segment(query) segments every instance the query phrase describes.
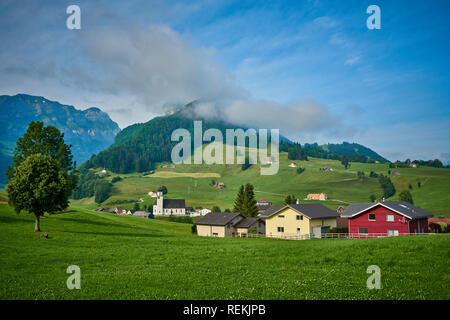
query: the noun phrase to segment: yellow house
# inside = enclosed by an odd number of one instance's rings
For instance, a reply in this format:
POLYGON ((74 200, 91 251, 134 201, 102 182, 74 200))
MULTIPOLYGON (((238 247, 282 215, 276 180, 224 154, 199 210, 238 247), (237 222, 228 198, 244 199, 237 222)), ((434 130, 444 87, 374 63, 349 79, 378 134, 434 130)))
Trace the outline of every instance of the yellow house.
POLYGON ((307 200, 320 200, 324 201, 328 199, 327 194, 323 192, 322 193, 316 194, 308 194, 307 196, 307 200))
POLYGON ((320 204, 291 204, 293 205, 279 206, 272 206, 259 216, 266 221, 266 236, 271 237, 308 237, 314 235, 314 237, 319 237, 329 229, 329 228, 336 227, 336 218, 340 216, 338 213, 320 204))

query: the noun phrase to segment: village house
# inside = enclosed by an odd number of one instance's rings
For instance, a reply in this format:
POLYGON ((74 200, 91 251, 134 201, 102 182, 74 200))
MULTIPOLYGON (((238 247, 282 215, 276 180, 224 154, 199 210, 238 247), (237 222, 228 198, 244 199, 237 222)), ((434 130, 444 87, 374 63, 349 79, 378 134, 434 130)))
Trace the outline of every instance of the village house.
POLYGON ((239 213, 227 213, 211 212, 206 215, 195 222, 197 229, 197 234, 200 236, 229 237, 236 236, 247 236, 250 228, 254 228, 257 234, 264 234, 264 221, 258 218, 247 218, 239 213))
POLYGON ((187 206, 186 207, 186 214, 190 214, 189 215, 193 213, 194 213, 194 211, 193 207, 187 206))
POLYGON ((306 200, 319 200, 324 201, 328 199, 327 194, 323 192, 322 193, 316 194, 308 194, 306 200))
POLYGON ((127 214, 127 210, 121 207, 116 207, 114 210, 115 213, 118 214, 127 214))
POLYGON ((149 196, 153 198, 157 198, 157 192, 151 191, 148 193, 149 196))
POLYGON ((270 237, 310 237, 313 233, 313 237, 321 237, 322 234, 326 233, 329 228, 336 227, 336 219, 339 215, 338 213, 320 204, 290 204, 292 205, 278 206, 272 206, 259 216, 264 219, 266 224, 266 235, 270 237))
POLYGON ((341 216, 348 218, 348 225, 350 237, 367 237, 390 236, 394 236, 419 233, 428 233, 428 218, 434 215, 407 202, 387 201, 383 202, 351 204, 344 212, 341 216))
POLYGON ((292 162, 287 166, 294 168, 298 167, 297 166, 297 164, 293 162, 292 162))
POLYGON ((272 206, 272 202, 268 201, 270 200, 261 199, 257 201, 256 205, 258 209, 258 213, 260 214, 265 211, 265 210, 271 206, 272 206))
POLYGON ((164 199, 163 194, 162 192, 158 192, 157 195, 156 203, 153 207, 153 211, 154 215, 178 215, 176 216, 185 215, 186 213, 186 209, 185 200, 183 199, 164 199))
POLYGON ((150 214, 149 212, 143 211, 134 211, 132 215, 137 217, 148 218, 150 214))
POLYGON ((207 208, 200 207, 196 207, 195 210, 195 214, 197 215, 204 216, 212 212, 213 211, 207 208))
POLYGON ((223 182, 220 182, 215 184, 214 185, 215 188, 221 189, 225 188, 225 184, 223 182))
POLYGON ((337 205, 336 212, 341 213, 342 213, 346 210, 345 209, 342 205, 339 205, 338 207, 337 205))
POLYGON ((236 231, 238 236, 244 237, 249 235, 248 234, 253 230, 255 234, 264 235, 265 233, 265 224, 264 220, 261 219, 256 217, 245 217, 247 218, 243 219, 235 225, 236 231))

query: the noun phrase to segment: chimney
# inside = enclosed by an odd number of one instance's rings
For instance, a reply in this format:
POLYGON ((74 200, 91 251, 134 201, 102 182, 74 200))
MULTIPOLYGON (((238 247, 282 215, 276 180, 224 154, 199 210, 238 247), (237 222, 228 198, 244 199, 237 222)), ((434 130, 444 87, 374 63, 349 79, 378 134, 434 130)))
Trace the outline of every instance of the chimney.
POLYGON ((299 204, 299 199, 297 199, 296 202, 296 204, 299 204))
POLYGON ((385 200, 384 196, 382 199, 382 202, 386 201, 385 200))

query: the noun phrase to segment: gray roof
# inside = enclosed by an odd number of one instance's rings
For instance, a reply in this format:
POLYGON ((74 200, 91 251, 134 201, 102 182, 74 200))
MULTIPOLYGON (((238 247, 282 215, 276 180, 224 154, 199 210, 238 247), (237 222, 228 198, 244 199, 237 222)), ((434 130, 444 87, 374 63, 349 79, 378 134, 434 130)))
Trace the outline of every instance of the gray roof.
POLYGON ((239 222, 234 226, 237 228, 249 228, 254 224, 260 220, 263 221, 259 218, 253 217, 247 217, 239 222))
POLYGON ((228 224, 231 221, 238 216, 240 216, 240 213, 225 213, 211 212, 196 221, 195 224, 204 225, 213 225, 224 226, 228 224))
POLYGON ((386 201, 382 202, 366 204, 352 204, 342 213, 341 217, 350 217, 358 214, 363 212, 372 207, 379 205, 381 205, 399 213, 408 217, 412 219, 417 219, 429 217, 433 217, 433 214, 411 204, 406 202, 400 201, 386 201))
POLYGON ((285 207, 285 206, 276 205, 272 205, 265 210, 259 215, 261 218, 270 217, 271 215, 285 207))
POLYGON ((280 206, 273 206, 269 208, 260 215, 261 217, 266 218, 270 217, 285 208, 289 207, 298 212, 303 214, 311 219, 328 218, 332 218, 341 216, 337 212, 326 207, 321 204, 290 204, 292 205, 280 206))
POLYGON ((133 216, 143 217, 147 217, 151 214, 149 212, 141 211, 135 211, 133 214, 133 216))
POLYGON ((163 208, 166 209, 185 209, 185 199, 163 199, 163 208))
POLYGON ((374 205, 374 203, 353 203, 348 206, 341 215, 341 217, 350 217, 357 213, 364 211, 374 205))

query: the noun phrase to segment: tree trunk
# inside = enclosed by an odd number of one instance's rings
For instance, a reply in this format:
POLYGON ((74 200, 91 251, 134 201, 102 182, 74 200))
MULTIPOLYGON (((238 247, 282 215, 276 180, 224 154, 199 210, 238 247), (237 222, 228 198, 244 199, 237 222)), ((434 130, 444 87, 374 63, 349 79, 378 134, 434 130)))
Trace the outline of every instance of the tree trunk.
POLYGON ((35 218, 35 230, 33 231, 37 232, 40 232, 40 217, 37 213, 35 216, 36 220, 35 218))

